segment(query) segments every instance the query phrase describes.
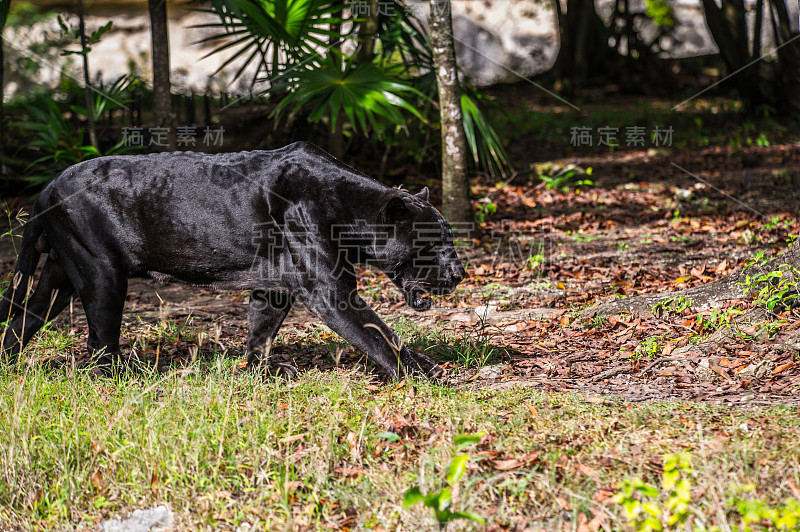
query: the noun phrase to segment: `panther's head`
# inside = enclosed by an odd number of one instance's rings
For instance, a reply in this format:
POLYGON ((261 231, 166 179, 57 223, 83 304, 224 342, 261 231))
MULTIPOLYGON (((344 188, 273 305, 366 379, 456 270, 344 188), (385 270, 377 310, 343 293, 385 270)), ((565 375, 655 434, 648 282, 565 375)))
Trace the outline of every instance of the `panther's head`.
POLYGON ((428 187, 415 195, 399 190, 392 190, 382 202, 379 219, 381 226, 377 232, 384 235, 384 240, 375 247, 379 266, 402 292, 409 306, 418 311, 428 310, 432 304, 431 295, 449 294, 465 276, 465 271, 455 251, 451 227, 439 212, 428 201, 428 187))

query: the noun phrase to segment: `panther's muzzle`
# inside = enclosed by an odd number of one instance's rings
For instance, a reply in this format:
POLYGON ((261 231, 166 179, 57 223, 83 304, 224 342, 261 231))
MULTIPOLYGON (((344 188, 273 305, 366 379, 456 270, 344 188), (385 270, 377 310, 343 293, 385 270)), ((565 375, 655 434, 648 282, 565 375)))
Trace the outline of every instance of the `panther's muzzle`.
POLYGON ((434 284, 416 279, 407 279, 402 281, 401 288, 407 303, 411 308, 417 311, 426 311, 432 307, 432 295, 446 295, 452 293, 457 285, 462 281, 465 275, 463 268, 459 262, 457 267, 452 269, 444 280, 440 280, 434 284))

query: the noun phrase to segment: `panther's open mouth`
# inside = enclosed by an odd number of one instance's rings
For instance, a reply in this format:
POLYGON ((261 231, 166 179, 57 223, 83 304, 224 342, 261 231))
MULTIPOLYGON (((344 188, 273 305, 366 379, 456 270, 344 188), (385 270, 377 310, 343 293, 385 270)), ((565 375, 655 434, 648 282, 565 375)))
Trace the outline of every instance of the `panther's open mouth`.
POLYGON ((432 297, 451 294, 456 287, 452 284, 446 284, 438 286, 427 283, 414 280, 408 282, 402 283, 401 289, 404 294, 407 304, 413 309, 417 311, 425 311, 430 309, 433 301, 432 297))
POLYGON ((430 309, 432 305, 432 298, 430 293, 422 289, 413 289, 406 293, 406 300, 410 307, 417 311, 425 311, 430 309))
POLYGON ((430 309, 432 305, 432 296, 431 291, 427 284, 413 281, 411 282, 402 283, 401 288, 407 303, 410 307, 416 311, 425 311, 430 309))

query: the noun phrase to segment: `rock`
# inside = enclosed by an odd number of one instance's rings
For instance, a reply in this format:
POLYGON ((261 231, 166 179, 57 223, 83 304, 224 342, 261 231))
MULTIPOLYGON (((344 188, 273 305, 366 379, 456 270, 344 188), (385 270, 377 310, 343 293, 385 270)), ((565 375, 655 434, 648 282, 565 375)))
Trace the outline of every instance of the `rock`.
POLYGON ((138 509, 132 512, 130 516, 126 519, 113 519, 103 522, 100 529, 104 532, 165 532, 173 529, 174 525, 174 513, 165 506, 162 505, 151 509, 138 509))
POLYGON ((503 364, 496 364, 498 365, 483 366, 478 372, 478 378, 487 379, 496 379, 500 377, 503 373, 506 366, 503 364))
POLYGON ((698 364, 695 370, 695 377, 699 380, 705 382, 712 382, 720 376, 710 368, 710 363, 708 359, 704 357, 698 364))
MULTIPOLYGON (((508 0, 501 2, 460 0, 452 2, 455 44, 458 63, 471 84, 483 86, 506 82, 516 82, 550 69, 555 61, 560 46, 555 10, 552 3, 539 0, 508 0)), ((204 55, 222 42, 195 43, 222 30, 197 26, 219 21, 212 15, 195 11, 182 3, 170 0, 169 29, 172 84, 178 92, 223 92, 246 95, 256 72, 257 61, 252 62, 238 81, 231 79, 241 63, 236 62, 214 76, 215 71, 230 57, 230 53, 204 55)), ((107 84, 133 70, 146 79, 151 77, 149 19, 145 0, 122 2, 99 0, 93 3, 86 16, 87 31, 93 31, 112 19, 114 26, 91 50, 91 63, 95 66, 92 74, 107 84)), ((716 48, 707 28, 702 9, 695 0, 675 0, 674 5, 678 23, 668 42, 665 57, 686 57, 714 53, 716 48)), ((40 42, 46 30, 54 40, 60 30, 53 16, 46 20, 18 30, 7 26, 5 36, 8 56, 14 61, 29 54, 32 41, 40 42)), ((50 50, 37 49, 37 56, 43 59, 38 73, 32 77, 35 84, 58 85, 62 77, 60 71, 65 67, 68 74, 82 80, 75 60, 59 56, 60 49, 54 45, 50 50)), ((23 93, 32 86, 29 79, 21 79, 15 67, 6 71, 6 94, 23 93)), ((404 3, 425 23, 430 3, 417 0, 404 3)), ((598 12, 607 20, 613 11, 613 0, 598 0, 598 12)), ((37 0, 37 4, 45 3, 60 8, 65 4, 56 0, 37 0)), ((790 16, 796 18, 795 2, 789 2, 790 16)), ((258 81, 254 87, 257 92, 268 86, 258 81)), ((75 15, 65 15, 72 25, 76 23, 75 15)), ((646 33, 651 34, 656 28, 650 27, 646 33)))
POLYGON ((474 312, 477 316, 479 320, 486 320, 490 318, 494 314, 498 312, 498 307, 494 305, 487 305, 483 306, 479 306, 474 309, 474 312))
POLYGON ((743 230, 739 239, 743 243, 747 245, 751 245, 758 242, 758 237, 753 231, 748 228, 743 230))
POLYGON ((741 378, 751 380, 764 378, 770 375, 775 366, 774 362, 767 360, 758 363, 749 365, 738 373, 741 378))
POLYGON ((779 345, 778 349, 785 352, 792 352, 796 353, 800 352, 800 333, 795 333, 787 338, 779 345))

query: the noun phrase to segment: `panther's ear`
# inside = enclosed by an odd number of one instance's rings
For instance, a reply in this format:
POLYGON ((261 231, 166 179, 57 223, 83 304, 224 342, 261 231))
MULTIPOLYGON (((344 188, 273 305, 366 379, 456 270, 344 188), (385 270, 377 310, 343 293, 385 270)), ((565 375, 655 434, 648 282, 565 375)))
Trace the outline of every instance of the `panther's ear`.
POLYGON ((381 216, 383 223, 392 223, 409 218, 410 213, 405 203, 401 197, 394 196, 383 206, 381 216))
POLYGON ((427 186, 424 186, 422 190, 415 195, 417 197, 426 202, 429 202, 429 190, 427 186))

